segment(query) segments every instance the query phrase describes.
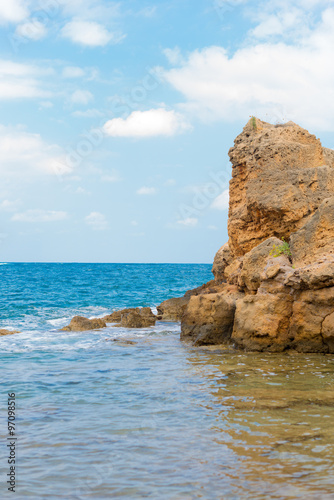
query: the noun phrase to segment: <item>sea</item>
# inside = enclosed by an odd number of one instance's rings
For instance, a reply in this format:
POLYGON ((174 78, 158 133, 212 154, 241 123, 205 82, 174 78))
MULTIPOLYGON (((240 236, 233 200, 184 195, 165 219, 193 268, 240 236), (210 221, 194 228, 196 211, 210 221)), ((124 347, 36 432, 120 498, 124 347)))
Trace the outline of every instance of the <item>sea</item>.
POLYGON ((202 264, 135 264, 1 263, 0 268, 0 328, 13 329, 22 332, 0 337, 1 402, 0 437, 0 499, 152 499, 156 500, 225 499, 273 499, 334 500, 334 355, 284 353, 280 354, 238 352, 231 347, 195 348, 180 342, 180 323, 157 322, 156 326, 143 329, 126 329, 111 325, 98 331, 82 332, 59 331, 76 315, 98 318, 123 307, 150 306, 153 311, 162 300, 180 295, 212 278, 210 265, 202 264), (8 394, 15 395, 15 433, 8 435, 8 394), (15 450, 15 492, 8 490, 9 457, 12 444, 15 450))

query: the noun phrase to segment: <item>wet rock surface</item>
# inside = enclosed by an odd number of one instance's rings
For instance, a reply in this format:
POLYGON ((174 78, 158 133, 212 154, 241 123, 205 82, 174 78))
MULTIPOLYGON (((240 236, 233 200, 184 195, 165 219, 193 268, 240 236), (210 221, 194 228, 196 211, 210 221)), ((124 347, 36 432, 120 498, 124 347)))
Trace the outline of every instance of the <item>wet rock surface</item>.
POLYGON ((160 315, 163 321, 180 321, 182 317, 184 311, 190 299, 190 295, 186 296, 177 298, 172 298, 162 302, 157 308, 158 315, 160 315))
POLYGON ((86 331, 99 329, 104 328, 107 326, 105 321, 102 319, 97 318, 91 319, 86 318, 81 316, 75 316, 71 321, 69 325, 61 329, 61 331, 86 331))
POLYGON ((20 333, 20 331, 14 330, 0 329, 0 336, 10 335, 16 333, 20 333))
POLYGON ((226 289, 224 293, 204 294, 191 297, 189 302, 182 317, 181 326, 181 340, 191 342, 196 346, 215 344, 221 344, 229 341, 232 332, 236 305, 236 300, 240 295, 236 288, 232 286, 226 285, 226 289))

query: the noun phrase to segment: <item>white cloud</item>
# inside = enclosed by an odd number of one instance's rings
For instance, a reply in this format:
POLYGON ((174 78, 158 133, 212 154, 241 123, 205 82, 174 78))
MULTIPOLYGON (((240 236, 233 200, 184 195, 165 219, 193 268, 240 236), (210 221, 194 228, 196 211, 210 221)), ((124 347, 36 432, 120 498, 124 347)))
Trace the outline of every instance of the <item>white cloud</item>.
POLYGON ((19 213, 12 216, 12 221, 25 222, 29 222, 33 223, 38 222, 51 222, 64 220, 68 217, 67 213, 63 211, 52 211, 36 209, 32 209, 25 212, 19 213))
POLYGON ((152 187, 148 187, 144 186, 140 188, 135 192, 139 195, 152 195, 156 194, 157 191, 156 188, 152 187))
POLYGON ((85 75, 85 71, 82 68, 73 66, 68 66, 63 68, 62 75, 65 78, 79 78, 84 76, 85 75))
POLYGON ((80 186, 73 192, 76 194, 86 195, 90 195, 90 192, 80 186))
MULTIPOLYGON (((247 45, 241 48, 231 55, 225 48, 214 46, 192 52, 185 63, 164 73, 166 80, 176 89, 184 95, 186 101, 180 108, 204 120, 224 120, 245 119, 250 115, 256 115, 268 121, 282 121, 291 119, 308 127, 334 130, 334 101, 333 97, 334 79, 334 72, 332 48, 334 44, 334 8, 329 8, 322 12, 321 21, 314 27, 304 25, 304 35, 300 34, 293 45, 282 40, 275 42, 260 43, 255 39, 250 38, 247 45)), ((277 35, 286 31, 293 23, 293 12, 289 17, 287 13, 275 22, 277 35)), ((263 26, 252 33, 263 36, 273 28, 273 20, 269 18, 265 21, 272 26, 266 30, 263 26)))
POLYGON ((85 217, 85 221, 87 225, 91 226, 93 230, 103 230, 107 229, 108 225, 105 215, 99 212, 92 212, 87 216, 85 217))
POLYGON ((18 200, 14 201, 6 200, 2 200, 4 201, 0 202, 0 210, 6 212, 15 212, 20 204, 20 201, 18 200))
POLYGON ((62 30, 62 36, 69 39, 73 42, 79 44, 91 47, 106 46, 109 42, 118 43, 123 39, 123 36, 110 32, 100 23, 80 20, 75 21, 75 20, 66 24, 62 30))
POLYGON ((188 227, 194 227, 197 225, 198 221, 198 219, 196 218, 189 217, 181 220, 179 220, 176 222, 179 224, 188 227))
POLYGON ((102 117, 103 115, 104 114, 100 111, 96 109, 88 109, 84 111, 81 111, 79 110, 72 113, 73 116, 81 118, 91 118, 102 117))
POLYGON ((2 0, 0 4, 0 24, 5 24, 3 23, 9 22, 16 23, 21 21, 26 18, 29 14, 24 2, 21 0, 2 0))
POLYGON ((184 59, 181 53, 181 51, 179 47, 176 47, 172 49, 166 48, 163 52, 167 58, 168 61, 173 65, 178 65, 182 63, 184 63, 184 59))
POLYGON ((157 9, 157 6, 149 6, 145 7, 138 12, 138 16, 141 16, 149 18, 153 17, 156 13, 157 9))
POLYGON ((177 133, 181 133, 190 128, 185 119, 182 115, 173 111, 168 111, 163 108, 159 108, 146 111, 133 111, 126 119, 120 118, 115 118, 106 122, 103 128, 107 135, 113 137, 141 137, 168 136, 172 136, 177 133))
POLYGON ((25 38, 35 41, 39 40, 47 35, 47 30, 45 25, 36 19, 32 19, 16 27, 16 35, 25 38))
POLYGON ((13 128, 0 125, 0 171, 2 176, 19 175, 17 174, 29 176, 33 173, 42 173, 56 175, 60 175, 69 173, 73 170, 65 164, 63 152, 59 146, 46 143, 39 134, 33 134, 19 128, 13 128))
POLYGON ((7 60, 0 60, 0 99, 9 99, 45 97, 49 97, 52 92, 43 90, 40 83, 37 78, 44 75, 50 74, 50 70, 26 64, 17 63, 7 60))
POLYGON ((91 101, 95 98, 94 97, 92 93, 86 90, 77 90, 72 93, 72 94, 70 98, 72 103, 82 105, 86 105, 91 101))
POLYGON ((39 103, 40 107, 41 108, 45 109, 49 109, 53 107, 54 106, 52 102, 50 101, 43 101, 39 103))
MULTIPOLYGON (((107 2, 103 0, 57 0, 57 2, 63 9, 64 17, 73 16, 77 19, 91 20, 103 22, 109 22, 114 20, 120 16, 120 9, 121 7, 120 2, 115 2, 111 1, 107 2)), ((50 3, 50 0, 40 0, 46 2, 46 4, 50 3)))
POLYGON ((227 210, 229 207, 229 191, 230 190, 226 189, 219 195, 214 199, 211 205, 211 208, 219 210, 227 210))
POLYGON ((120 173, 115 169, 112 169, 110 174, 103 175, 102 178, 103 181, 112 183, 119 182, 122 180, 120 173))

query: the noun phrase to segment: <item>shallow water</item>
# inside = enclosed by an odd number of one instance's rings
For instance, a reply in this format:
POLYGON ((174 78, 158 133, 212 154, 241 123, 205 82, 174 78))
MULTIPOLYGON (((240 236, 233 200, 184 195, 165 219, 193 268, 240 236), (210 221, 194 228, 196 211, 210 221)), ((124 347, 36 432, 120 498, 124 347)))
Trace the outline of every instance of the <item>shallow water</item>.
MULTIPOLYGON (((156 327, 141 330, 128 330, 112 327, 96 332, 61 332, 57 331, 75 312, 96 314, 125 305, 155 305, 169 295, 179 295, 188 288, 198 285, 210 278, 209 266, 188 266, 160 269, 156 267, 118 269, 120 278, 116 278, 111 269, 91 266, 95 273, 75 267, 75 278, 70 279, 74 271, 68 267, 56 272, 57 265, 45 265, 43 270, 37 265, 28 265, 28 274, 17 265, 2 266, 1 290, 21 297, 16 311, 13 297, 9 306, 3 298, 2 327, 20 327, 22 333, 0 338, 1 354, 1 457, 5 457, 7 391, 17 393, 18 476, 16 498, 104 499, 108 498, 197 499, 332 499, 334 488, 334 357, 329 355, 245 354, 228 350, 191 348, 179 342, 179 324, 160 322, 156 327), (133 340, 135 344, 112 342, 113 338, 133 340), (173 284, 168 286, 168 272, 173 275, 173 284), (78 285, 90 296, 79 295, 78 285), (93 285, 89 288, 89 276, 94 276, 93 285), (134 269, 139 278, 130 280, 134 269), (45 293, 45 282, 49 283, 49 293, 45 293), (150 285, 145 289, 144 280, 150 285)), ((5 475, 7 471, 6 459, 0 463, 3 473, 0 489, 6 494, 5 475)))

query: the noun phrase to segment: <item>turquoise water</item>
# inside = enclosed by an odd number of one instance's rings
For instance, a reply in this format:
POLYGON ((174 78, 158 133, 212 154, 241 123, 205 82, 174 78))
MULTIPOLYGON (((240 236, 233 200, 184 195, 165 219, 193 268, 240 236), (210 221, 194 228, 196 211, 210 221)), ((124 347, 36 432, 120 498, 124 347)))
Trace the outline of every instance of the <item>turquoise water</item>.
POLYGON ((7 264, 0 266, 1 307, 0 328, 16 328, 23 332, 1 338, 1 498, 100 499, 114 498, 191 499, 333 499, 334 483, 334 357, 324 355, 270 355, 239 353, 232 350, 198 349, 183 345, 179 340, 180 324, 159 322, 155 327, 139 330, 129 330, 112 327, 93 332, 62 332, 58 331, 76 314, 94 317, 127 306, 155 306, 168 297, 181 295, 188 289, 199 285, 211 278, 210 265, 7 264), (8 392, 15 392, 17 400, 17 485, 15 494, 6 491, 6 412, 8 392), (113 338, 133 340, 133 345, 111 342, 113 338))

